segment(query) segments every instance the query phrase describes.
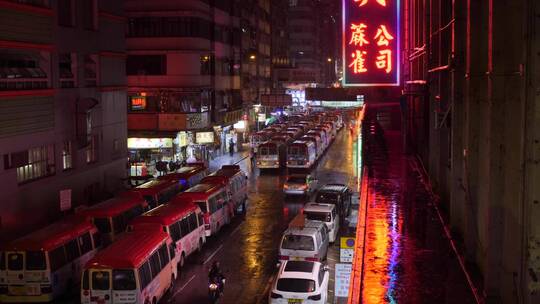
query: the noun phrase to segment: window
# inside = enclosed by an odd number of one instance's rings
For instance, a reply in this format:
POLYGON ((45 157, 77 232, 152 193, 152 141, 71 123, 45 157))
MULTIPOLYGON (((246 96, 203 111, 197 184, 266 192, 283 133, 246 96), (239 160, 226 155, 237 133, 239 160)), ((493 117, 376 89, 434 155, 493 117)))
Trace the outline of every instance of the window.
POLYGON ((76 54, 66 53, 59 53, 59 70, 60 88, 74 88, 76 85, 76 54))
POLYGON ((163 244, 159 249, 159 254, 162 270, 169 262, 169 257, 167 248, 167 244, 163 244))
POLYGON ((46 264, 45 255, 43 251, 27 251, 26 254, 26 270, 45 270, 46 268, 46 264))
POLYGON ((8 154, 4 154, 4 165, 5 169, 16 168, 17 170, 17 180, 19 184, 29 182, 41 178, 53 175, 55 174, 54 157, 54 144, 30 149, 26 151, 8 154))
POLYGON ((92 290, 109 290, 110 288, 110 276, 109 272, 105 271, 93 271, 92 274, 92 290))
POLYGON ((141 265, 141 266, 138 270, 139 275, 140 285, 141 290, 145 288, 152 280, 152 279, 149 263, 148 261, 141 265))
POLYGON ((174 242, 177 242, 181 237, 181 233, 179 223, 174 223, 169 226, 170 235, 174 242))
POLYGON ((113 218, 113 222, 114 232, 117 234, 125 231, 126 230, 126 226, 127 224, 123 214, 119 214, 121 215, 118 215, 113 218))
POLYGON ((109 218, 94 218, 94 224, 97 228, 99 232, 104 233, 110 233, 111 231, 111 227, 110 223, 109 218))
POLYGON ((189 228, 189 224, 187 216, 186 218, 184 218, 180 221, 180 225, 182 234, 182 237, 187 235, 190 231, 189 228))
POLYGON ((93 233, 92 237, 94 244, 94 248, 99 248, 101 245, 101 238, 99 232, 98 232, 94 234, 93 233))
POLYGON ((8 270, 14 271, 23 270, 23 264, 24 266, 23 259, 23 254, 19 253, 9 253, 7 256, 8 260, 7 264, 8 266, 8 270))
POLYGON ((191 232, 197 228, 198 227, 197 222, 197 218, 195 214, 196 213, 191 213, 188 218, 190 229, 189 231, 191 232))
POLYGON ((136 285, 135 276, 133 270, 125 269, 127 270, 113 270, 113 290, 123 290, 121 291, 130 290, 134 290, 136 289, 136 285))
POLYGON ((65 245, 67 257, 67 261, 70 262, 74 261, 76 259, 80 256, 80 253, 78 245, 76 240, 71 240, 65 245))
POLYGON ((167 59, 166 55, 129 55, 126 60, 126 69, 127 75, 167 75, 167 70, 166 68, 167 64, 167 59))
POLYGON ((198 226, 200 226, 204 224, 203 214, 202 213, 198 213, 198 226))
POLYGON ((82 281, 82 289, 85 290, 89 290, 89 283, 88 274, 88 270, 85 270, 83 274, 82 281))
POLYGON ((95 87, 97 86, 98 64, 98 59, 97 55, 90 54, 86 54, 85 56, 84 54, 84 68, 85 86, 88 87, 95 87))
POLYGON ((97 4, 95 0, 80 0, 79 2, 82 8, 83 14, 83 26, 85 29, 92 30, 96 30, 97 28, 97 4))
POLYGON ((63 169, 64 170, 72 169, 73 168, 72 155, 72 143, 71 141, 67 141, 63 143, 62 155, 63 169))
POLYGON ((57 270, 66 264, 66 256, 64 250, 64 246, 61 246, 49 252, 49 260, 51 271, 53 272, 57 270))
POLYGON ((195 202, 199 207, 201 209, 202 213, 207 213, 208 211, 207 206, 207 202, 203 202, 205 201, 201 202, 195 202))
POLYGON ((152 279, 156 277, 159 273, 161 270, 161 266, 158 253, 157 251, 153 253, 149 260, 151 267, 152 279))
POLYGON ((93 134, 90 138, 89 144, 87 148, 86 149, 86 162, 89 163, 93 163, 97 161, 98 159, 98 136, 93 134))
POLYGON ((73 27, 75 25, 74 10, 73 0, 58 0, 58 24, 61 26, 69 27, 73 27))
POLYGON ((83 255, 87 253, 93 249, 92 246, 92 244, 90 234, 89 232, 88 232, 83 235, 84 236, 79 237, 79 242, 81 253, 81 255, 83 255))

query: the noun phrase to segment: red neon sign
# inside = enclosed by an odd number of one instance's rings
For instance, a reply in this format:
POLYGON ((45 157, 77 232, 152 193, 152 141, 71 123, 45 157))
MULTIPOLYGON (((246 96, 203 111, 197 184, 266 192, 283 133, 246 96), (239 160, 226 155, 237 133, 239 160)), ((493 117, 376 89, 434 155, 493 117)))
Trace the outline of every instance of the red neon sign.
POLYGON ((343 67, 344 73, 343 86, 398 86, 400 69, 399 65, 400 43, 399 13, 400 0, 343 0, 343 67))

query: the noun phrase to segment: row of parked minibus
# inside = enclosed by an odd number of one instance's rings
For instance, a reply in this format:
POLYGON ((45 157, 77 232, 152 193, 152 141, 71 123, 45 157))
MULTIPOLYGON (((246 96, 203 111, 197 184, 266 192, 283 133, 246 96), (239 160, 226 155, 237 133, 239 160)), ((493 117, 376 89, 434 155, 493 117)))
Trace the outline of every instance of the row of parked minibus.
POLYGON ((236 165, 224 166, 218 171, 208 175, 203 164, 191 164, 172 173, 146 183, 108 200, 81 210, 49 226, 14 241, 0 248, 0 303, 50 302, 80 286, 80 298, 82 303, 135 303, 156 304, 174 284, 188 255, 202 250, 207 238, 215 234, 237 214, 245 212, 247 200, 247 176, 236 165))
POLYGON ((295 169, 309 169, 317 162, 327 149, 335 138, 337 133, 344 125, 341 114, 334 112, 316 112, 312 114, 300 114, 291 116, 287 123, 282 123, 274 124, 253 135, 251 139, 251 145, 253 150, 256 154, 256 164, 259 169, 278 169, 282 168, 295 169))

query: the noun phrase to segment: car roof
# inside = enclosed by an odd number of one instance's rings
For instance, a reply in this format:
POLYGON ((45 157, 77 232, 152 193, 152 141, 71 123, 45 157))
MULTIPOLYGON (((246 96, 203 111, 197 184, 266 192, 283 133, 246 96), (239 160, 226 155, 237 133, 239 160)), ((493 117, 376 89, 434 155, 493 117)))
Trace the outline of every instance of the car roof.
POLYGON ((280 270, 278 278, 279 279, 291 278, 308 279, 317 281, 318 273, 321 264, 319 262, 303 261, 285 261, 280 270))
MULTIPOLYGON (((320 228, 316 227, 312 227, 315 222, 307 221, 306 220, 306 225, 304 228, 298 227, 291 227, 287 228, 283 234, 284 235, 294 235, 309 236, 313 236, 317 233, 320 228)), ((316 222, 316 224, 321 224, 318 222, 316 222)))
POLYGON ((334 209, 335 209, 335 205, 334 204, 330 204, 312 203, 307 203, 304 207, 304 211, 324 212, 331 212, 333 208, 334 209))
POLYGON ((349 188, 346 185, 342 184, 327 184, 319 188, 319 192, 323 191, 324 192, 341 192, 349 188))

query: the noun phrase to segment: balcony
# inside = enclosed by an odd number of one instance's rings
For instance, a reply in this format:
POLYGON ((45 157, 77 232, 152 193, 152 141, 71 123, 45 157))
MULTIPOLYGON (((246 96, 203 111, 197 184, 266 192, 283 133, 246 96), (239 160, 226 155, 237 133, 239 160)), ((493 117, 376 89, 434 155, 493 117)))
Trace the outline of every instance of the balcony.
POLYGON ((133 131, 135 130, 140 131, 174 131, 203 129, 210 126, 209 112, 197 113, 164 113, 143 112, 139 113, 128 113, 128 130, 133 131))

